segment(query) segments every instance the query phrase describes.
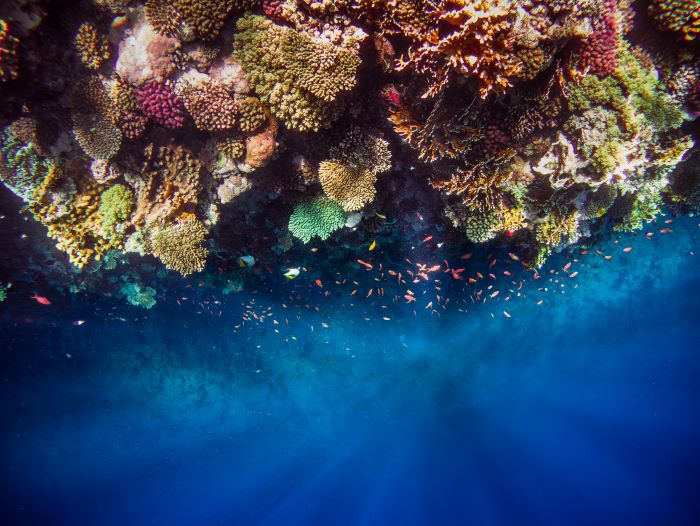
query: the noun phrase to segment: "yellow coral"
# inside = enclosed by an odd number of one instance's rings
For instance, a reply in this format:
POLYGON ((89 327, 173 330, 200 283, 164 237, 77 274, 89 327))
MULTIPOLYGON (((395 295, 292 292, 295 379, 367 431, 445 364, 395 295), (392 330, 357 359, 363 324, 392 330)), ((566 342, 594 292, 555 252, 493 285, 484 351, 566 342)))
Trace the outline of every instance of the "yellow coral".
POLYGON ((330 198, 340 204, 345 211, 350 212, 359 210, 366 204, 372 201, 376 194, 375 183, 377 178, 376 174, 367 170, 358 169, 336 161, 322 161, 319 166, 319 178, 325 194, 330 198))
POLYGON ((154 226, 150 232, 148 243, 152 254, 160 259, 168 269, 174 270, 185 276, 195 272, 199 272, 203 270, 206 264, 207 250, 203 245, 206 237, 207 231, 203 224, 190 215, 180 217, 177 222, 164 226, 154 226))
POLYGON ((104 36, 99 34, 95 26, 88 22, 84 22, 80 27, 74 39, 74 44, 82 62, 88 69, 95 70, 99 69, 104 62, 110 58, 109 40, 104 36))

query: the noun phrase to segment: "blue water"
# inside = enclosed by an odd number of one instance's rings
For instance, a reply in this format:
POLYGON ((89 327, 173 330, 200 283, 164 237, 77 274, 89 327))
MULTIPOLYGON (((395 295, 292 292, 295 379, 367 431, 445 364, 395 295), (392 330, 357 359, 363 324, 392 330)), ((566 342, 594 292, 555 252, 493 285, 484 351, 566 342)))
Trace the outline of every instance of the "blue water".
POLYGON ((194 289, 171 291, 150 311, 133 308, 114 297, 91 303, 74 298, 55 301, 49 308, 17 295, 0 304, 1 377, 0 388, 0 507, 4 525, 231 524, 407 525, 518 524, 644 524, 695 525, 700 523, 700 345, 700 278, 697 219, 676 220, 673 233, 653 236, 624 236, 599 247, 611 260, 594 253, 555 258, 536 281, 529 272, 514 277, 525 284, 502 287, 500 296, 479 305, 452 297, 454 307, 432 315, 421 296, 415 306, 340 292, 325 280, 328 297, 304 278, 263 291, 217 296, 215 305, 194 289), (250 322, 235 329, 250 302, 258 314, 268 309, 279 324, 250 322), (560 268, 577 258, 566 274, 560 268), (302 301, 288 301, 292 290, 302 301))

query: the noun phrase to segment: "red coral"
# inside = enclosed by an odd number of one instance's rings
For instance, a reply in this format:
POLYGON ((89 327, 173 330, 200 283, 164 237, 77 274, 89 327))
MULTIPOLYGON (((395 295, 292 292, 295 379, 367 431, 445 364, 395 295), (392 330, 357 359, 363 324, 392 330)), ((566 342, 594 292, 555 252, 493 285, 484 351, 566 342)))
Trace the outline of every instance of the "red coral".
POLYGON ((603 15, 595 21, 592 35, 580 45, 577 70, 587 72, 602 77, 606 76, 612 73, 616 66, 616 51, 618 40, 618 33, 619 29, 616 20, 617 5, 615 0, 606 0, 603 15))
POLYGON ((284 24, 285 20, 283 10, 283 2, 280 0, 263 0, 263 11, 266 17, 278 24, 284 24))
POLYGON ((181 99, 171 91, 169 87, 159 82, 154 81, 134 90, 136 97, 138 103, 145 115, 159 124, 168 128, 181 128, 184 124, 184 116, 183 105, 181 99))

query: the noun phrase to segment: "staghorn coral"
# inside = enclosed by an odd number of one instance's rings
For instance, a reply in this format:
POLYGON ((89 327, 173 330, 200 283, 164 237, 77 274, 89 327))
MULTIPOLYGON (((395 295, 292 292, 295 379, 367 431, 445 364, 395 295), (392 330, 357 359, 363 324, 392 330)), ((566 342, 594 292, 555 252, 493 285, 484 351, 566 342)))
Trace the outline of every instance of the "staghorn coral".
POLYGON ((681 38, 686 41, 694 41, 700 34, 700 1, 696 0, 651 0, 649 7, 649 13, 659 29, 663 31, 667 31, 675 33, 681 38))
POLYGON ((154 81, 134 90, 135 97, 141 109, 146 116, 162 126, 173 129, 182 127, 184 124, 184 115, 182 102, 180 98, 165 84, 154 81))
POLYGON ((148 246, 152 254, 162 261, 168 269, 174 270, 183 276, 202 271, 206 265, 207 249, 203 246, 207 233, 207 229, 201 222, 192 217, 188 216, 178 220, 174 223, 163 226, 155 226, 150 229, 148 235, 148 246))
POLYGON ((98 70, 110 57, 109 40, 104 36, 99 34, 94 25, 89 22, 84 22, 79 28, 74 39, 74 45, 82 63, 90 70, 98 70))
POLYGON ((234 56, 242 65, 254 89, 261 99, 286 126, 300 131, 317 130, 329 124, 333 119, 332 103, 342 94, 352 90, 356 83, 356 73, 361 61, 356 50, 339 46, 317 37, 286 27, 279 26, 261 16, 247 14, 237 21, 238 32, 235 37, 234 56))
POLYGON ((18 65, 17 48, 20 41, 11 34, 8 22, 0 17, 0 82, 16 79, 18 75, 18 65))
POLYGON ((345 215, 341 206, 326 197, 318 197, 313 200, 300 203, 296 206, 290 218, 288 227, 293 236, 299 239, 304 243, 308 243, 312 238, 317 236, 322 240, 326 240, 332 233, 341 228, 345 223, 345 215))

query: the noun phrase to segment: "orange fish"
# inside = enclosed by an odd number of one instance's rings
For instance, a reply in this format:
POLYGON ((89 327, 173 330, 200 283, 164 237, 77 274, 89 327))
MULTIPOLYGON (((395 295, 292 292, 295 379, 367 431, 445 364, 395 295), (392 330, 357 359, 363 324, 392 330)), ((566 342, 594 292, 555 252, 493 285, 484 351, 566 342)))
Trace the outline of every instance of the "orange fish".
POLYGON ((426 272, 435 272, 440 269, 440 265, 435 265, 426 270, 428 271, 426 272))
POLYGON ((468 283, 473 284, 474 282, 475 284, 477 280, 474 280, 476 279, 470 277, 469 279, 468 277, 468 283))
POLYGON ((373 267, 374 266, 370 264, 363 261, 359 259, 358 258, 357 262, 368 269, 372 269, 373 267))
POLYGON ((493 292, 489 297, 491 298, 495 298, 497 295, 498 297, 499 291, 497 290, 493 292))
POLYGON ((369 289, 369 290, 366 297, 370 297, 372 295, 373 291, 373 289, 369 289))
POLYGON ((355 291, 354 289, 351 293, 351 296, 356 294, 357 292, 356 288, 355 291))
POLYGON ((563 267, 563 271, 566 271, 571 267, 572 263, 570 262, 569 262, 563 267))
POLYGON ((631 247, 625 247, 623 250, 623 252, 627 252, 626 253, 631 251, 634 249, 631 247))
POLYGON ((508 254, 511 259, 515 261, 519 261, 519 257, 513 253, 509 252, 508 254))
POLYGON ((571 276, 568 277, 572 278, 576 277, 578 275, 578 271, 576 271, 569 275, 571 276))
POLYGON ((316 279, 315 282, 315 283, 318 287, 323 288, 323 285, 320 279, 316 279))
POLYGON ((416 301, 415 297, 412 296, 407 294, 407 295, 404 296, 407 301, 407 303, 414 302, 416 301))
POLYGON ((428 236, 423 239, 423 243, 426 243, 433 239, 433 237, 432 236, 428 236))
POLYGON ((471 259, 472 255, 471 253, 466 253, 462 255, 460 259, 465 260, 471 259))

